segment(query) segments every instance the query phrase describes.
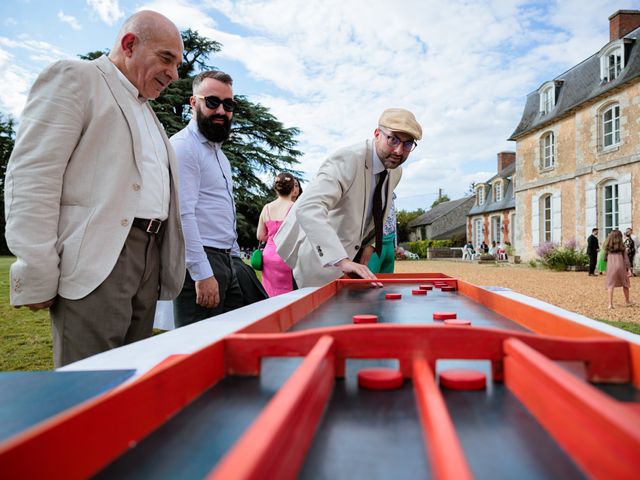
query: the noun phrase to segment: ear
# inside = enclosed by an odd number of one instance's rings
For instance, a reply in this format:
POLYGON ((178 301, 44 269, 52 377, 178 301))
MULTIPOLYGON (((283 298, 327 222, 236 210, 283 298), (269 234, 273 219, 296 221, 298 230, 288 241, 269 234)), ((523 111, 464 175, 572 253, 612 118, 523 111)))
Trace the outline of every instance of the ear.
POLYGON ((191 96, 189 100, 190 105, 194 110, 196 106, 196 98, 195 96, 191 96))
POLYGON ((377 138, 379 137, 380 133, 379 127, 378 129, 377 127, 374 131, 374 137, 377 138))
POLYGON ((130 57, 133 53, 133 49, 138 39, 134 33, 128 32, 122 37, 121 42, 121 46, 123 53, 124 51, 125 56, 130 57))

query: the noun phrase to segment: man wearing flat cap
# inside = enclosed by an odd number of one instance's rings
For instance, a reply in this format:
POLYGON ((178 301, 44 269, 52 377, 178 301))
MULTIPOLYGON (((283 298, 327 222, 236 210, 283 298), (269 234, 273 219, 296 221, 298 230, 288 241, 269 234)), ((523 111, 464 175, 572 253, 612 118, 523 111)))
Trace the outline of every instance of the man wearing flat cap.
POLYGON ((382 248, 382 227, 391 204, 391 195, 401 177, 400 165, 404 163, 422 136, 422 129, 412 112, 398 108, 392 108, 384 111, 380 117, 373 138, 335 152, 322 164, 316 176, 307 186, 304 193, 295 204, 274 238, 278 253, 292 269, 294 278, 298 287, 321 286, 346 274, 372 280, 377 279, 367 266, 370 254, 382 248))

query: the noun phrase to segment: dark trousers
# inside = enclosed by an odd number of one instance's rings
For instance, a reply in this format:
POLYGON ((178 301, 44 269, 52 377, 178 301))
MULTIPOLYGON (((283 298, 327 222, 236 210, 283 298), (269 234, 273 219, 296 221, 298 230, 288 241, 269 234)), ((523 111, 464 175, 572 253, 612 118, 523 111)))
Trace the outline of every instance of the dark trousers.
POLYGON ((594 274, 597 262, 597 253, 589 253, 589 273, 590 275, 594 274))
POLYGON ((191 324, 244 306, 244 301, 231 255, 205 247, 205 251, 219 288, 220 302, 216 308, 205 308, 196 303, 195 283, 187 270, 182 291, 173 303, 175 324, 176 328, 191 324))
POLYGON ((244 305, 248 305, 265 299, 269 298, 267 293, 257 277, 253 268, 245 263, 240 257, 233 257, 233 262, 238 280, 244 299, 244 305))
POLYGON ((81 359, 146 338, 151 336, 159 290, 160 257, 159 250, 162 236, 149 234, 133 226, 117 261, 109 276, 97 288, 84 298, 75 300, 58 297, 50 310, 52 326, 54 365, 57 368, 81 359))

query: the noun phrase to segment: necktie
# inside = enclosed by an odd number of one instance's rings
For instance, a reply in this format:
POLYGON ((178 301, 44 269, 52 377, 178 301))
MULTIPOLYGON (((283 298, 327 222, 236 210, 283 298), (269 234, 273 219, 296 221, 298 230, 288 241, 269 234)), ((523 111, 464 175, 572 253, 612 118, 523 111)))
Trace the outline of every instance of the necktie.
POLYGON ((387 170, 383 170, 378 176, 378 179, 374 193, 372 210, 374 222, 375 236, 375 251, 380 257, 382 249, 383 223, 382 194, 382 187, 387 175, 387 170))

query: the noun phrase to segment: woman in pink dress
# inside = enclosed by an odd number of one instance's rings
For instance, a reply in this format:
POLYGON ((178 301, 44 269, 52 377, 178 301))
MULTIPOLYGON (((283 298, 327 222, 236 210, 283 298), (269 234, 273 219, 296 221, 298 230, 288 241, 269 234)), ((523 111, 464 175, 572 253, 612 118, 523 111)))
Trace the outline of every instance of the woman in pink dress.
POLYGON ((617 287, 622 287, 625 299, 626 306, 631 306, 629 291, 630 285, 630 266, 628 257, 623 240, 622 233, 618 230, 613 230, 609 235, 605 244, 605 259, 607 263, 605 285, 608 291, 609 304, 608 308, 613 309, 613 290, 617 287))
POLYGON ((274 189, 278 195, 277 199, 264 206, 260 216, 257 231, 258 240, 266 243, 263 253, 263 261, 262 280, 264 288, 271 297, 292 291, 292 271, 277 253, 273 239, 292 206, 295 198, 299 196, 299 183, 290 173, 280 173, 276 178, 274 189))

